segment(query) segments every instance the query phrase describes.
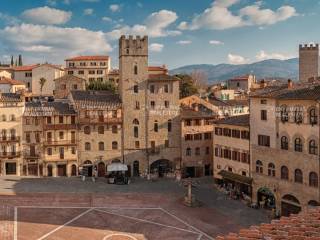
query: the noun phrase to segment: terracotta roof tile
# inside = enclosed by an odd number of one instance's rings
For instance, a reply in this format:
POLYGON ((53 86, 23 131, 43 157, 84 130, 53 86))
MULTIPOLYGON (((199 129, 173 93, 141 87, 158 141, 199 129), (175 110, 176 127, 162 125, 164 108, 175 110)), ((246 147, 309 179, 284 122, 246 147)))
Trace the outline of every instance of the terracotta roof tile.
POLYGON ((169 74, 149 74, 149 76, 148 80, 151 81, 179 81, 180 79, 176 77, 168 75, 169 74))
POLYGON ((91 61, 89 60, 96 61, 104 61, 109 60, 109 56, 101 56, 97 55, 95 56, 79 56, 66 59, 65 61, 91 61))
POLYGON ((16 71, 33 71, 31 70, 39 66, 41 64, 33 64, 31 65, 17 66, 13 68, 15 72, 16 71))
POLYGON ((0 84, 4 84, 17 85, 24 85, 24 82, 16 80, 9 78, 4 77, 0 77, 0 84))

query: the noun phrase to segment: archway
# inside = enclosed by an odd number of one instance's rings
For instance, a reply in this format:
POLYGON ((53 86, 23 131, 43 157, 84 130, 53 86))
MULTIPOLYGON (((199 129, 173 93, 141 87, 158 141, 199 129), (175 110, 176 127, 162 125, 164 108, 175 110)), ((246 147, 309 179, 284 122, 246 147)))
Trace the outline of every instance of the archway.
POLYGON ((47 175, 48 177, 52 177, 53 175, 53 168, 51 164, 50 163, 47 167, 47 175))
POLYGON ((288 216, 291 214, 296 214, 300 212, 301 210, 300 202, 299 201, 295 196, 288 194, 287 194, 283 196, 281 200, 281 215, 284 216, 288 216))
POLYGON ((104 177, 106 172, 106 167, 104 163, 102 162, 101 161, 98 165, 98 177, 104 177))
POLYGON ((258 203, 261 208, 272 209, 273 209, 276 207, 276 203, 274 194, 273 193, 270 189, 266 187, 263 187, 259 189, 257 193, 257 197, 258 203))
POLYGON ((90 177, 92 176, 93 168, 92 162, 90 160, 86 160, 83 165, 83 174, 86 176, 90 177))
POLYGON ((137 160, 133 162, 133 175, 134 177, 138 177, 140 175, 139 170, 139 160, 138 162, 137 160))
POLYGON ((77 168, 75 164, 74 163, 71 167, 71 176, 77 176, 77 168))
POLYGON ((151 164, 150 168, 150 172, 158 174, 159 177, 163 177, 168 173, 173 171, 173 164, 170 160, 164 159, 159 159, 151 164))
POLYGON ((316 207, 320 206, 319 202, 318 202, 315 200, 311 200, 308 202, 308 206, 311 207, 316 207))

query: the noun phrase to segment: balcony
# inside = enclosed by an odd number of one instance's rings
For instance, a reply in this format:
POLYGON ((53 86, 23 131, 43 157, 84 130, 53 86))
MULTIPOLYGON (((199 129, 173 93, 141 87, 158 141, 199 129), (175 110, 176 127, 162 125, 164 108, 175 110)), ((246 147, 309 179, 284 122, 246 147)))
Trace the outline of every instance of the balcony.
POLYGON ((0 152, 0 158, 16 158, 21 156, 21 152, 19 151, 15 152, 0 152))
POLYGON ((89 124, 93 123, 96 124, 100 123, 115 124, 121 124, 122 122, 122 118, 107 118, 95 117, 97 118, 90 117, 92 118, 89 117, 85 118, 80 118, 79 121, 80 124, 89 124))
POLYGON ((75 124, 45 124, 43 128, 45 129, 43 130, 73 130, 77 129, 77 125, 75 124))
POLYGON ((77 145, 77 144, 75 140, 61 140, 55 141, 48 139, 42 143, 47 146, 58 146, 73 145, 77 145))
POLYGON ((24 152, 23 155, 24 158, 31 159, 36 159, 40 158, 40 154, 36 153, 24 152))
POLYGON ((0 137, 0 142, 19 142, 20 140, 20 136, 4 136, 0 137))

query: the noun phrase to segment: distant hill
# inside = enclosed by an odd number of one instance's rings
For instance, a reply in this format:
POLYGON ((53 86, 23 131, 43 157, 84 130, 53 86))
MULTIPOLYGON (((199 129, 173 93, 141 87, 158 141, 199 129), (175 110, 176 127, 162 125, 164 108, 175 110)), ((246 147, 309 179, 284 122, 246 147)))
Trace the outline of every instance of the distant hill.
POLYGON ((228 64, 224 64, 212 65, 208 64, 190 65, 185 66, 174 69, 170 71, 170 74, 177 74, 182 73, 189 74, 195 70, 199 70, 204 71, 208 76, 210 84, 211 83, 222 81, 232 78, 232 77, 252 73, 256 75, 257 79, 266 78, 288 79, 289 78, 295 80, 298 78, 298 67, 299 63, 298 58, 295 58, 287 60, 276 60, 274 59, 266 60, 249 64, 236 65, 228 64))

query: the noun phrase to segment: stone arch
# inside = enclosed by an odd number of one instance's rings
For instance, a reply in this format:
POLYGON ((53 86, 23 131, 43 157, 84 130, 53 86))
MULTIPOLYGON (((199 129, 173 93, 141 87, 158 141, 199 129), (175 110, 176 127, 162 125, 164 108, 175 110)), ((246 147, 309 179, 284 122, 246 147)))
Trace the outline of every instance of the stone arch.
POLYGON ((300 212, 301 211, 301 207, 300 202, 294 195, 290 194, 286 194, 282 197, 281 202, 281 214, 284 216, 288 216, 292 214, 296 214, 300 212))
POLYGON ((318 201, 314 200, 310 200, 309 202, 308 200, 308 206, 315 207, 316 207, 320 206, 320 203, 318 201))
POLYGON ((70 174, 71 172, 71 176, 77 176, 77 165, 76 164, 72 164, 70 167, 71 169, 70 174))
POLYGON ((102 161, 100 161, 97 165, 97 171, 98 177, 104 177, 106 173, 106 164, 102 161))
POLYGON ((319 117, 317 113, 318 113, 317 108, 317 107, 313 105, 311 106, 307 109, 307 119, 309 124, 313 124, 312 125, 317 123, 318 121, 318 117, 319 117))
POLYGON ((269 188, 265 186, 260 188, 259 188, 257 192, 257 197, 258 205, 262 208, 272 209, 275 208, 276 204, 276 198, 274 192, 269 188))
POLYGON ((53 168, 52 164, 48 164, 47 167, 47 175, 48 177, 52 177, 53 175, 53 168))
POLYGON ((135 160, 133 163, 133 176, 136 177, 140 176, 140 172, 139 167, 140 169, 140 164, 138 160, 135 160))
POLYGON ((150 166, 150 172, 153 173, 158 174, 159 177, 163 177, 167 175, 165 174, 172 172, 174 169, 174 165, 173 161, 171 161, 167 159, 159 159, 157 160, 152 162, 150 166))

